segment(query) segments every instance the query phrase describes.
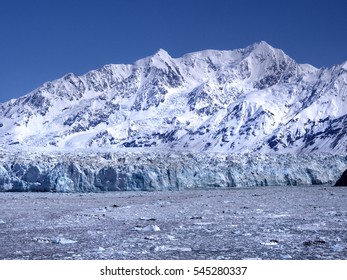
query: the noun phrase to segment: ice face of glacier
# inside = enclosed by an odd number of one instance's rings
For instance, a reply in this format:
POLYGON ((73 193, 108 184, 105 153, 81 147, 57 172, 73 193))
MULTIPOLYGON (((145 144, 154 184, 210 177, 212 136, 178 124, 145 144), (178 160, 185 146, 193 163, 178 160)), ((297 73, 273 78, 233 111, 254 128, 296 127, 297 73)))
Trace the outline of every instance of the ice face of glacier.
POLYGON ((146 191, 165 190, 179 190, 201 188, 220 188, 270 186, 297 185, 317 185, 328 184, 333 185, 347 167, 347 157, 332 155, 291 155, 287 154, 269 155, 262 155, 215 153, 201 153, 197 154, 187 153, 172 154, 163 152, 159 153, 120 152, 114 153, 106 152, 92 153, 54 152, 46 153, 38 152, 34 153, 26 152, 17 153, 11 152, 1 152, 0 159, 0 191, 39 191, 62 192, 87 192, 110 191, 142 190, 146 191))
POLYGON ((64 149, 71 148, 136 148, 151 147, 163 151, 215 152, 306 153, 320 153, 347 154, 347 78, 346 63, 326 69, 319 69, 306 64, 298 64, 281 50, 274 48, 265 42, 260 42, 242 49, 227 51, 208 50, 187 54, 180 58, 173 58, 165 51, 161 49, 152 56, 137 61, 133 64, 125 65, 110 64, 81 76, 70 73, 59 79, 45 84, 23 97, 0 104, 0 147, 40 147, 64 149))

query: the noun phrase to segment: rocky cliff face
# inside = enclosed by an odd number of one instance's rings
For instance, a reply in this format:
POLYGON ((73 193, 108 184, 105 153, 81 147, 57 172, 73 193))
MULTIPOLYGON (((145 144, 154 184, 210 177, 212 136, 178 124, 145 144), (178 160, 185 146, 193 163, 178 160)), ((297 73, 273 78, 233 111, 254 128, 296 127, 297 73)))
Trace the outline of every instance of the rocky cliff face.
POLYGON ((0 191, 40 191, 63 192, 85 192, 139 190, 151 191, 160 190, 179 190, 199 188, 218 188, 295 185, 311 185, 334 184, 347 167, 347 158, 340 156, 305 155, 300 156, 290 155, 270 155, 228 154, 213 153, 199 154, 182 153, 178 154, 160 153, 140 153, 136 152, 112 153, 107 152, 93 153, 25 153, 1 152, 0 159, 0 191))
POLYGON ((336 186, 346 186, 347 188, 347 170, 345 170, 341 176, 337 181, 335 185, 336 186))
POLYGON ((345 154, 347 150, 347 62, 328 69, 317 69, 309 65, 298 64, 281 50, 272 47, 263 41, 245 48, 231 51, 219 51, 209 50, 188 54, 180 58, 172 58, 164 49, 151 56, 140 60, 131 65, 108 65, 81 76, 70 74, 51 82, 47 82, 37 89, 21 98, 0 104, 0 146, 63 148, 95 148, 154 147, 160 150, 199 152, 229 152, 296 153, 327 152, 337 154, 345 154))

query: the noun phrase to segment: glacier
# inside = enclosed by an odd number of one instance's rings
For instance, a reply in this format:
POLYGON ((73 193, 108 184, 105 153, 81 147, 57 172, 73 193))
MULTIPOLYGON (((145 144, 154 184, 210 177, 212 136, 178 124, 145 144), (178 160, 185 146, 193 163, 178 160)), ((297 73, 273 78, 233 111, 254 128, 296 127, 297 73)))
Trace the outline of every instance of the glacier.
POLYGON ((0 104, 0 191, 91 192, 125 190, 176 190, 198 188, 254 187, 259 186, 336 184, 347 167, 346 161, 347 145, 347 62, 327 68, 317 68, 308 64, 299 64, 282 51, 262 41, 241 49, 233 50, 206 50, 187 54, 179 58, 173 58, 163 49, 150 56, 129 64, 110 64, 80 76, 70 73, 56 80, 47 82, 33 91, 19 98, 0 104))
POLYGON ((153 191, 244 187, 281 186, 321 185, 335 184, 347 166, 347 157, 335 155, 307 155, 276 154, 268 155, 263 154, 211 153, 178 153, 125 151, 121 152, 49 152, 25 152, 1 151, 0 156, 0 191, 81 192, 126 191, 153 191))

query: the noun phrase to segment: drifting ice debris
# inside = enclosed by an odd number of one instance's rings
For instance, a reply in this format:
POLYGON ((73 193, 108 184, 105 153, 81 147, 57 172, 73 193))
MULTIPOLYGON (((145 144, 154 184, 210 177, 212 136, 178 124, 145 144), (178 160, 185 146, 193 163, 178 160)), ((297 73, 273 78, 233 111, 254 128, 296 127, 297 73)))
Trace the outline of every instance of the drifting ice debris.
POLYGON ((186 252, 190 252, 193 250, 189 247, 180 247, 164 245, 160 245, 162 246, 156 246, 154 249, 154 251, 158 252, 159 251, 175 251, 186 252))
POLYGON ((40 243, 52 243, 52 240, 50 238, 42 237, 35 237, 33 238, 32 239, 32 240, 37 242, 40 243))
POLYGON ((284 255, 282 255, 282 258, 285 259, 292 259, 292 256, 288 254, 284 255))
POLYGON ((4 220, 0 219, 0 224, 5 224, 6 222, 4 220))
POLYGON ((315 241, 310 240, 308 241, 303 242, 304 247, 305 246, 320 245, 324 244, 327 242, 323 240, 313 240, 315 241))
POLYGON ((67 239, 63 238, 60 237, 60 238, 55 239, 43 237, 35 237, 31 240, 36 241, 39 243, 45 243, 62 244, 70 244, 77 243, 77 241, 67 239))
POLYGON ((149 225, 143 228, 137 227, 135 227, 135 230, 149 232, 158 232, 162 229, 158 228, 160 227, 156 225, 149 225))
POLYGON ((141 217, 142 218, 138 218, 141 220, 146 221, 156 221, 156 219, 154 218, 141 217))
POLYGON ((191 217, 190 218, 190 219, 195 220, 202 219, 202 217, 200 216, 193 216, 191 217))
POLYGON ((149 225, 144 228, 142 229, 145 231, 152 231, 156 232, 162 230, 158 227, 160 226, 154 225, 149 225))
POLYGON ((158 236, 152 235, 148 236, 145 236, 144 239, 147 240, 157 240, 158 238, 158 236))
POLYGON ((77 241, 67 239, 63 238, 60 238, 53 240, 52 243, 59 244, 65 244, 63 245, 67 244, 70 244, 77 243, 77 241))
POLYGON ((261 244, 263 245, 270 246, 278 245, 279 241, 274 239, 270 240, 269 242, 265 242, 261 244))
POLYGON ((341 252, 345 250, 347 250, 347 247, 344 246, 340 244, 336 244, 332 246, 331 247, 334 252, 341 252))

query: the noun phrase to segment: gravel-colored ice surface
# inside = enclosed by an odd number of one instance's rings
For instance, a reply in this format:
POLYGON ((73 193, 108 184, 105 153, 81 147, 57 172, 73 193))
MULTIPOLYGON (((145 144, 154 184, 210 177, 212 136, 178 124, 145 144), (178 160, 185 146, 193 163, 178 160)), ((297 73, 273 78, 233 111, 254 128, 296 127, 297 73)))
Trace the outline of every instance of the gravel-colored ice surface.
POLYGON ((217 189, 181 191, 145 192, 68 193, 0 193, 0 259, 7 259, 347 259, 347 188, 322 187, 272 187, 217 189))

